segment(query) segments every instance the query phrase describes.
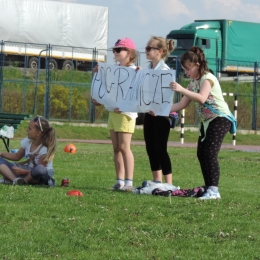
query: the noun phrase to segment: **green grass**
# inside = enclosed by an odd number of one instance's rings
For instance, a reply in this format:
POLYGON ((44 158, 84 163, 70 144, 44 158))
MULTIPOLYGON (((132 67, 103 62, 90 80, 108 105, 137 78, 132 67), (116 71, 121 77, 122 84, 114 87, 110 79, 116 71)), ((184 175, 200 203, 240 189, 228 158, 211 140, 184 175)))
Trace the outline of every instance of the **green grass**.
MULTIPOLYGON (((222 200, 218 201, 202 201, 192 198, 161 197, 111 191, 107 189, 114 184, 115 178, 112 149, 112 145, 85 144, 77 143, 77 153, 73 155, 62 152, 66 142, 59 142, 54 164, 57 187, 53 188, 47 188, 28 186, 22 186, 0 185, 0 219, 1 223, 0 244, 0 259, 156 259, 187 259, 192 260, 205 259, 246 259, 255 260, 260 259, 259 202, 260 164, 259 153, 254 152, 250 153, 237 151, 222 150, 219 155, 221 171, 220 189, 222 200), (72 197, 66 196, 66 192, 73 189, 78 189, 85 195, 82 197, 72 197), (63 177, 70 178, 70 187, 59 186, 63 177)), ((199 164, 196 157, 196 149, 190 148, 169 148, 169 152, 173 166, 174 185, 184 188, 192 188, 203 184, 199 164)), ((148 160, 144 146, 132 146, 135 159, 135 170, 134 185, 140 185, 142 181, 151 178, 148 160)), ((19 140, 11 140, 13 147, 19 147, 19 140)))
MULTIPOLYGON (((50 72, 51 81, 53 82, 74 83, 78 83, 78 84, 82 83, 86 84, 87 83, 91 83, 91 78, 92 74, 90 72, 78 71, 76 70, 72 71, 58 70, 54 70, 50 72)), ((24 80, 29 82, 31 81, 35 81, 36 78, 37 80, 37 75, 38 71, 33 69, 28 69, 28 67, 25 71, 24 68, 9 67, 5 67, 3 73, 4 71, 4 80, 24 80)), ((43 81, 47 80, 46 79, 46 71, 44 70, 39 70, 38 80, 43 81)))

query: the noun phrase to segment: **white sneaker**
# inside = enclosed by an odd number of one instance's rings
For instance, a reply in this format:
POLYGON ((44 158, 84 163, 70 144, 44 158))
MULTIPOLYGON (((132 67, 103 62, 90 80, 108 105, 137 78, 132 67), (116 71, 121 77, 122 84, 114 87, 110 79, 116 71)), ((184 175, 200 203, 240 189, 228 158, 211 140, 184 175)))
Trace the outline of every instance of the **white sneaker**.
POLYGON ((5 178, 1 178, 0 180, 0 184, 12 184, 13 182, 5 178))
POLYGON ((120 190, 125 186, 119 183, 117 183, 111 187, 113 188, 111 189, 116 190, 120 190))
POLYGON ((219 191, 217 191, 215 192, 210 189, 207 189, 206 194, 205 192, 203 196, 198 198, 198 199, 202 200, 213 199, 221 199, 221 197, 219 191))

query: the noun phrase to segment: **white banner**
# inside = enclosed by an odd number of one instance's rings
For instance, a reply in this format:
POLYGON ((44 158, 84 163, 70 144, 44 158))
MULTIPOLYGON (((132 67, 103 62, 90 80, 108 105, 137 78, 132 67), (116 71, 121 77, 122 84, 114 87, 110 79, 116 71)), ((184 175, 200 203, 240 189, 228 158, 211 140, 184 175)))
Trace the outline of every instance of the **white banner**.
POLYGON ((164 70, 142 69, 137 71, 134 69, 127 67, 115 65, 109 65, 105 63, 98 63, 98 72, 94 75, 91 88, 91 97, 106 107, 109 111, 113 111, 116 108, 123 112, 146 112, 153 111, 156 115, 167 116, 169 115, 170 109, 173 102, 173 97, 174 93, 169 86, 171 81, 175 81, 175 70, 164 70))

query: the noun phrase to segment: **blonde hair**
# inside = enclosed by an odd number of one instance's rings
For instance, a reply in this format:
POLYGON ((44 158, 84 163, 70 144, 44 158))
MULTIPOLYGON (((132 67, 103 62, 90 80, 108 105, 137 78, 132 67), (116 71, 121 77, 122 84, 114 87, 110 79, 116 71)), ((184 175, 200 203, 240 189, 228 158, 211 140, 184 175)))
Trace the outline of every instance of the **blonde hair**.
POLYGON ((149 41, 149 42, 153 41, 157 41, 156 42, 155 44, 158 49, 162 49, 163 51, 162 55, 162 59, 164 59, 165 60, 174 49, 174 42, 173 40, 169 40, 165 38, 156 36, 152 36, 149 41))
POLYGON ((137 54, 136 50, 132 49, 128 49, 129 53, 130 53, 130 57, 129 61, 126 65, 128 66, 132 64, 133 62, 134 64, 137 58, 137 54))
POLYGON ((49 124, 48 120, 43 117, 39 116, 38 116, 32 120, 35 122, 38 122, 40 119, 41 124, 37 123, 38 124, 35 124, 36 129, 40 131, 41 131, 40 124, 42 127, 42 145, 47 147, 47 153, 43 161, 44 161, 48 162, 53 160, 55 151, 56 151, 57 146, 56 141, 56 132, 54 128, 49 124))

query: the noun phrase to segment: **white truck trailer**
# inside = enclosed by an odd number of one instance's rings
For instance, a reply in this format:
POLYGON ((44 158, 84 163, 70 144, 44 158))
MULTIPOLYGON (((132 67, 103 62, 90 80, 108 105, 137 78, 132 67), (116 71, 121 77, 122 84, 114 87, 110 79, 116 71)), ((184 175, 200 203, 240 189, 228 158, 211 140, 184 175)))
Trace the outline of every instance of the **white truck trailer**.
POLYGON ((44 68, 46 63, 45 57, 52 57, 48 60, 52 69, 70 69, 75 67, 86 70, 91 68, 91 64, 93 60, 104 62, 106 59, 106 54, 108 38, 108 7, 96 6, 81 4, 38 0, 0 0, 0 52, 4 58, 4 65, 9 65, 22 66, 30 68, 44 68), (93 51, 97 48, 98 52, 93 51))

